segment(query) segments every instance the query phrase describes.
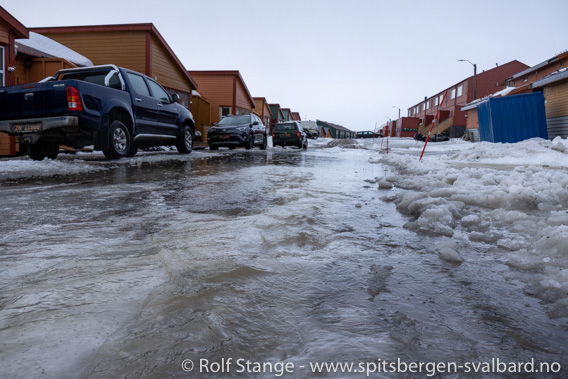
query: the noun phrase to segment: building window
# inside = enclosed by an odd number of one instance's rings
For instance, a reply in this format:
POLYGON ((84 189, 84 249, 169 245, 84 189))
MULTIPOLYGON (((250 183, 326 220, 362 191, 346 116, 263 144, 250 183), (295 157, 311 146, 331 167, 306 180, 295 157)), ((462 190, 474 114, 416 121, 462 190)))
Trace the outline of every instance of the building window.
POLYGON ((434 99, 434 106, 438 106, 439 102, 439 98, 437 95, 434 99))
POLYGON ((456 90, 455 88, 451 90, 450 95, 450 99, 454 99, 456 94, 456 90))
POLYGON ((5 85, 5 53, 4 55, 5 50, 3 46, 0 46, 0 87, 4 87, 5 85))
POLYGON ((246 115, 251 113, 251 111, 246 109, 240 108, 237 107, 236 110, 236 115, 246 115))
POLYGON ((523 80, 524 83, 528 82, 528 77, 524 77, 523 80))
POLYGON ((463 85, 460 85, 457 89, 457 97, 459 97, 463 95, 463 85))
POLYGON ((422 106, 422 110, 423 112, 426 108, 426 103, 423 103, 422 106))
POLYGON ((426 109, 429 109, 430 107, 430 101, 429 99, 426 103, 426 109))
POLYGON ((225 117, 229 116, 231 113, 231 107, 221 106, 220 109, 220 118, 223 119, 225 117))

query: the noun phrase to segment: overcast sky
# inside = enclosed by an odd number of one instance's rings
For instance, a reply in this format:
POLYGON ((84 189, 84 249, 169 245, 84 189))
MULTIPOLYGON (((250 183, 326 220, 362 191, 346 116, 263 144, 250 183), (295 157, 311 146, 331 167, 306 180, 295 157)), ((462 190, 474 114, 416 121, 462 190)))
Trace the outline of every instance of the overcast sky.
POLYGON ((253 97, 266 97, 268 101, 299 112, 303 119, 319 119, 339 124, 354 130, 368 130, 398 117, 398 106, 405 117, 408 108, 473 74, 473 66, 457 59, 466 59, 477 64, 478 72, 515 60, 533 66, 568 49, 567 26, 568 0, 435 0, 425 1, 389 0, 137 0, 133 1, 107 0, 73 2, 58 0, 2 0, 1 5, 26 27, 153 23, 188 70, 239 70, 253 97))

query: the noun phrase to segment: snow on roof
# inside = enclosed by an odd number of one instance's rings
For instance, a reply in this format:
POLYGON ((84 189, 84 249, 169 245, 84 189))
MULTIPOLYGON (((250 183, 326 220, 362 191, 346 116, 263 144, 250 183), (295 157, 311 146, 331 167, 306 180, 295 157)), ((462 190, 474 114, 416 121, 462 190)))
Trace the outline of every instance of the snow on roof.
POLYGON ((533 82, 532 84, 532 88, 538 88, 543 87, 549 84, 568 78, 568 66, 557 71, 552 73, 545 78, 538 81, 533 82))
POLYGON ((490 98, 502 96, 506 96, 511 92, 516 89, 518 88, 515 87, 507 87, 499 91, 489 95, 483 98, 477 99, 471 102, 465 106, 460 109, 464 111, 476 108, 479 104, 489 99, 490 98))
POLYGON ((29 39, 16 39, 16 46, 18 50, 25 51, 32 51, 37 54, 38 53, 43 57, 53 57, 62 58, 78 66, 93 66, 93 63, 89 59, 65 46, 49 38, 34 32, 29 32, 29 39))

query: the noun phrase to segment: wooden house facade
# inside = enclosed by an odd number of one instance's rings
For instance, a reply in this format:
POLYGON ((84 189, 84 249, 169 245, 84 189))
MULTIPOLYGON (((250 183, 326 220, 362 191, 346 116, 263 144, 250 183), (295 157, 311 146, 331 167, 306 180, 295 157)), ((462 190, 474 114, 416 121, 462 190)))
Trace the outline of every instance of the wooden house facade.
POLYGON ((199 86, 199 92, 210 104, 210 111, 211 123, 218 123, 224 116, 233 115, 248 114, 252 113, 256 104, 249 91, 239 71, 190 71, 191 76, 193 77, 199 86))
MULTIPOLYGON (((16 69, 16 39, 21 38, 29 38, 29 30, 0 6, 0 87, 12 85, 18 82, 17 75, 21 74, 16 69)), ((11 137, 4 133, 0 133, 0 156, 9 156, 18 154, 18 148, 15 137, 11 137)))
POLYGON ((279 104, 269 104, 269 108, 270 108, 272 114, 270 124, 270 133, 272 133, 272 131, 277 123, 285 121, 284 116, 282 109, 279 104))
POLYGON ((179 103, 191 110, 191 98, 192 90, 197 90, 197 84, 153 24, 147 23, 145 24, 135 24, 87 26, 53 27, 33 28, 29 30, 39 33, 56 41, 89 58, 95 65, 112 64, 142 73, 155 79, 171 93, 178 93, 180 97, 179 103))
POLYGON ((348 139, 354 139, 357 133, 343 126, 320 120, 316 120, 321 137, 322 136, 329 138, 348 139))
POLYGON ((255 104, 255 108, 254 113, 261 118, 265 126, 265 127, 269 128, 270 126, 270 122, 272 115, 271 109, 270 108, 265 97, 254 97, 255 104))
POLYGON ((554 73, 543 79, 533 82, 531 86, 534 91, 543 91, 545 100, 545 108, 548 131, 548 137, 552 139, 558 136, 564 138, 568 138, 568 67, 563 67, 562 69, 554 73))
MULTIPOLYGON (((72 68, 81 65, 93 65, 88 59, 73 51, 49 39, 31 32, 23 25, 0 6, 0 87, 38 82, 46 77, 54 75, 59 69, 72 68), (56 54, 66 54, 66 57, 61 57, 56 54)), ((13 156, 20 154, 20 148, 15 137, 0 132, 0 156, 13 156)))

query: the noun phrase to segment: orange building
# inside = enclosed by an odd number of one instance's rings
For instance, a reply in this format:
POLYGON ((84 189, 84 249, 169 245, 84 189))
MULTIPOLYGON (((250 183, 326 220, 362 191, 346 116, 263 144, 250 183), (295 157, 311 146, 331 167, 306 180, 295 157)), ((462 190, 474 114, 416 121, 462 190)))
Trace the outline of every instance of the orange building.
POLYGON ((272 113, 270 108, 265 97, 254 97, 255 104, 255 108, 254 113, 258 115, 264 123, 265 127, 269 128, 270 126, 270 120, 272 116, 272 113))
POLYGON ((255 101, 252 97, 239 71, 190 71, 189 73, 195 80, 199 86, 199 92, 210 104, 211 123, 217 123, 224 117, 230 115, 235 115, 248 114, 252 113, 256 105, 255 101))
MULTIPOLYGON (((0 87, 38 82, 46 77, 54 75, 60 69, 77 67, 83 65, 92 65, 91 61, 72 50, 50 39, 30 31, 3 8, 0 5, 0 87)), ((20 149, 15 137, 0 132, 0 156, 13 156, 18 154, 20 149)))
POLYGON ((145 24, 135 24, 87 26, 53 27, 35 28, 29 29, 55 40, 89 58, 95 65, 106 64, 113 64, 145 74, 155 79, 171 93, 178 93, 180 97, 179 103, 190 110, 192 90, 197 90, 197 84, 153 24, 147 23, 145 24))

